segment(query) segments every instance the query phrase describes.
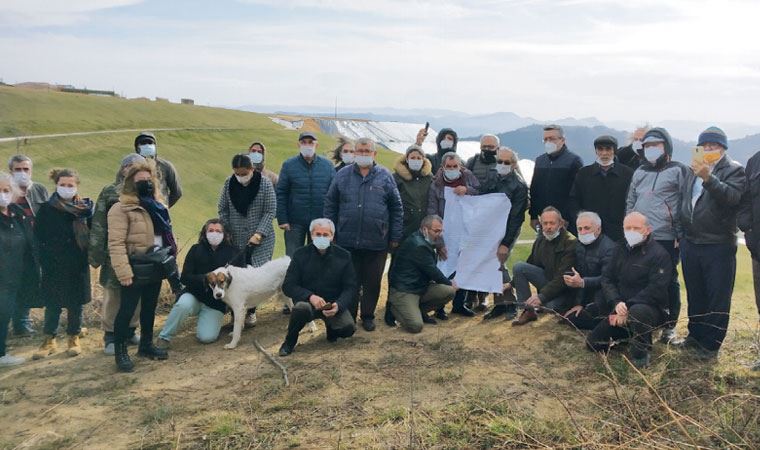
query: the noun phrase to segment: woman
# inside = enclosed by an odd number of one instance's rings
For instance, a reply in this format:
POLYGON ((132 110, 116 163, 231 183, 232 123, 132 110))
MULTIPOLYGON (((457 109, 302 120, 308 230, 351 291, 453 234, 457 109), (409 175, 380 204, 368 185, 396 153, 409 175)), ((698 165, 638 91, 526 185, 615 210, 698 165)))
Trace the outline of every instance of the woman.
POLYGON ((404 209, 402 241, 420 228, 420 224, 426 213, 429 192, 432 181, 432 164, 425 156, 421 147, 417 145, 411 145, 407 150, 405 155, 398 159, 394 168, 394 178, 400 194, 404 209))
POLYGON ((22 286, 26 288, 30 287, 32 283, 39 283, 39 279, 35 275, 39 272, 36 256, 33 234, 30 217, 25 216, 24 211, 16 202, 21 193, 12 176, 6 173, 0 172, 0 247, 4 253, 0 260, 0 367, 20 364, 24 362, 24 358, 6 353, 6 340, 10 321, 13 315, 17 301, 17 294, 22 286), (19 261, 21 265, 23 276, 19 276, 19 261))
POLYGON ((335 168, 336 172, 344 167, 353 163, 355 157, 353 141, 341 136, 338 139, 337 145, 332 152, 332 158, 335 163, 335 168))
MULTIPOLYGON (((218 204, 218 216, 232 237, 232 244, 239 250, 247 248, 245 261, 256 268, 271 260, 274 248, 275 238, 272 222, 276 211, 276 201, 274 188, 270 180, 253 169, 253 165, 248 155, 234 155, 232 162, 233 175, 225 181, 218 204)), ((252 326, 256 321, 255 310, 251 310, 246 320, 246 325, 252 326)))
POLYGON ((61 312, 64 307, 67 311, 68 356, 76 356, 81 353, 80 338, 83 305, 91 301, 90 278, 87 253, 89 238, 89 232, 93 211, 93 205, 90 199, 79 197, 78 192, 80 181, 78 173, 71 169, 52 169, 49 176, 56 186, 56 190, 45 204, 41 206, 35 219, 34 232, 39 249, 41 268, 41 284, 44 295, 45 308, 44 327, 44 342, 33 357, 39 359, 51 355, 57 350, 56 337, 61 312))
POLYGON ((265 168, 265 156, 266 148, 262 142, 253 142, 249 148, 249 154, 255 170, 259 171, 263 176, 268 178, 272 182, 272 186, 276 186, 279 178, 277 174, 265 168))
POLYGON ((226 304, 213 296, 206 282, 206 274, 220 267, 230 264, 243 267, 245 263, 243 256, 232 244, 230 235, 219 219, 210 219, 205 223, 200 232, 198 242, 190 248, 184 262, 181 280, 186 287, 185 291, 179 298, 172 309, 159 336, 158 348, 168 348, 170 342, 185 319, 192 316, 198 316, 196 336, 200 342, 206 344, 216 341, 220 332, 226 310, 226 304))
POLYGON ((135 283, 134 273, 130 264, 130 256, 142 255, 155 246, 170 249, 170 254, 175 255, 177 250, 167 206, 163 202, 154 165, 146 163, 137 163, 130 167, 122 184, 119 200, 108 212, 108 244, 109 254, 114 272, 121 286, 121 302, 114 321, 114 335, 115 359, 118 369, 123 372, 131 372, 134 367, 127 350, 127 343, 131 337, 130 321, 139 302, 141 335, 137 355, 162 360, 169 358, 166 350, 155 347, 152 341, 156 306, 162 283, 161 279, 153 282, 135 283))

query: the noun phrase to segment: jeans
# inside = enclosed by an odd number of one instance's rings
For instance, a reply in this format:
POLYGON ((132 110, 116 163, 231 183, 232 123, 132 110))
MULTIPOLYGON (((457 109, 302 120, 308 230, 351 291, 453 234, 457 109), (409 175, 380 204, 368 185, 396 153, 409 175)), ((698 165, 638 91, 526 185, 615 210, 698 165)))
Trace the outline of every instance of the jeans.
POLYGON ((380 291, 381 283, 387 257, 387 250, 380 250, 348 249, 350 252, 358 283, 355 299, 351 307, 352 316, 355 317, 360 305, 360 315, 362 319, 374 319, 374 315, 380 291))
POLYGON ((10 322, 16 307, 16 299, 17 289, 0 288, 0 358, 6 354, 6 341, 10 322))
POLYGON ((131 338, 130 321, 138 305, 141 301, 140 320, 141 336, 140 347, 148 347, 152 345, 153 333, 153 329, 155 318, 155 311, 162 284, 160 280, 159 282, 141 286, 122 286, 121 291, 121 305, 114 321, 114 343, 118 344, 126 342, 131 338))
POLYGON ((317 311, 308 301, 295 303, 290 316, 286 340, 291 346, 296 344, 300 332, 306 324, 316 319, 322 319, 325 323, 328 337, 330 336, 346 338, 352 336, 356 329, 355 322, 349 311, 345 310, 340 311, 334 317, 325 317, 321 311, 317 311))
POLYGON ((630 339, 632 343, 631 354, 632 358, 641 359, 648 354, 652 346, 652 331, 662 322, 661 312, 653 306, 642 304, 635 304, 628 307, 628 320, 626 325, 620 327, 610 325, 608 319, 601 320, 588 336, 588 347, 595 351, 608 351, 610 344, 610 340, 630 339))
POLYGON ((287 256, 292 257, 295 251, 307 244, 311 242, 311 237, 308 231, 308 225, 301 225, 290 223, 290 230, 284 232, 284 237, 287 256))
MULTIPOLYGON (((532 284, 538 291, 549 282, 544 275, 544 269, 534 265, 523 262, 517 262, 513 268, 513 279, 512 283, 516 290, 518 306, 519 305, 524 307, 525 302, 531 295, 530 285, 532 284)), ((561 314, 565 312, 569 309, 569 298, 565 295, 561 295, 543 302, 542 308, 554 311, 561 314)))
MULTIPOLYGON (((56 336, 59 325, 60 317, 63 308, 57 305, 53 305, 45 307, 43 332, 47 335, 52 336, 56 336)), ((67 324, 66 333, 70 336, 75 336, 80 334, 82 321, 83 305, 79 304, 70 308, 66 308, 67 312, 67 324)))
POLYGON ((452 286, 434 283, 429 286, 423 295, 399 291, 391 287, 389 291, 388 303, 394 316, 399 322, 404 329, 412 333, 418 333, 423 329, 422 315, 442 307, 454 298, 455 291, 452 286))
POLYGON ((673 270, 671 279, 668 288, 668 302, 669 314, 666 319, 667 321, 666 326, 670 327, 674 327, 676 324, 680 315, 681 304, 680 291, 680 287, 677 268, 679 261, 680 248, 674 248, 674 240, 658 240, 657 242, 667 251, 670 256, 673 270))
POLYGON ((160 338, 169 341, 176 335, 178 329, 184 320, 192 316, 198 316, 196 335, 197 339, 202 343, 206 344, 211 343, 217 340, 223 323, 224 313, 215 309, 211 308, 199 301, 193 294, 186 292, 177 301, 169 314, 159 335, 160 338))

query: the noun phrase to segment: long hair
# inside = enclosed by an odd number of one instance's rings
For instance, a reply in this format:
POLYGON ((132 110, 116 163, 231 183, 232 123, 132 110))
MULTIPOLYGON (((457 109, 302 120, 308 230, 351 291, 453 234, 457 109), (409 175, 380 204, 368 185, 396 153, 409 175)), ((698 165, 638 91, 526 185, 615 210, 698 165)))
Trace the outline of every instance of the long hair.
POLYGON ((219 218, 213 218, 206 221, 202 227, 200 231, 198 242, 200 244, 204 243, 208 243, 206 237, 206 233, 210 225, 214 224, 218 224, 222 225, 223 233, 224 235, 223 242, 232 245, 232 238, 227 228, 221 221, 219 218))
POLYGON ((336 147, 332 150, 332 158, 335 163, 339 164, 343 162, 342 157, 342 149, 345 144, 349 144, 354 145, 353 141, 343 136, 339 136, 337 139, 337 143, 336 147))
POLYGON ((120 187, 120 193, 126 195, 138 197, 137 190, 134 178, 137 173, 145 171, 151 173, 151 180, 154 186, 154 199, 165 204, 165 202, 161 192, 161 186, 158 178, 156 172, 155 164, 147 161, 132 165, 127 172, 123 182, 120 187))
POLYGON ((78 173, 76 170, 68 168, 54 168, 49 171, 49 178, 57 185, 58 181, 63 177, 71 177, 75 178, 77 186, 80 184, 80 178, 78 173))

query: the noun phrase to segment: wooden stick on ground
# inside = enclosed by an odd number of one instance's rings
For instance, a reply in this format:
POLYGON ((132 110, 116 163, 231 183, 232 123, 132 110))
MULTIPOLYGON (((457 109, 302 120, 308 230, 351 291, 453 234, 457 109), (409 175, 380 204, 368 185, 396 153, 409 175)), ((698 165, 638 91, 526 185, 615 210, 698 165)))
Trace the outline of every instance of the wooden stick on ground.
POLYGON ((276 359, 264 349, 258 341, 254 339, 254 344, 258 350, 264 354, 268 360, 280 369, 283 375, 284 383, 286 387, 289 386, 289 382, 287 368, 283 365, 276 359))

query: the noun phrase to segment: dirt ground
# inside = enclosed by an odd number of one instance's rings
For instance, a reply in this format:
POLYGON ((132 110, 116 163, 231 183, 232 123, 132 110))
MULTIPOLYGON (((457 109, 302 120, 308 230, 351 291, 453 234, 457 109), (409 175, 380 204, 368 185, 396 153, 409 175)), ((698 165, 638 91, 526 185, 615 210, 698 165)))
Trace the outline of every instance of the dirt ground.
MULTIPOLYGON (((0 448, 355 448, 375 448, 608 447, 652 447, 646 440, 658 436, 659 421, 668 422, 668 414, 617 351, 607 360, 583 350, 583 334, 556 324, 556 318, 548 317, 518 329, 501 319, 491 322, 454 316, 447 322, 425 327, 419 336, 388 328, 380 320, 385 307, 380 301, 377 330, 371 334, 359 329, 353 338, 335 343, 326 342, 322 323, 316 333, 303 332, 295 353, 279 360, 287 366, 291 386, 285 388, 281 372, 253 347, 254 338, 275 355, 284 336, 287 322, 278 305, 268 304, 260 309, 258 325, 245 331, 238 349, 225 351, 226 334, 216 343, 201 346, 194 338, 194 321, 189 321, 172 344, 169 360, 160 362, 136 358, 135 373, 117 374, 113 358, 102 354, 102 335, 94 318, 83 341, 83 354, 73 358, 65 355, 65 340, 59 338, 59 354, 0 371, 0 448), (619 413, 630 404, 639 404, 642 412, 619 413)), ((736 319, 720 364, 733 367, 729 372, 717 366, 702 368, 702 374, 728 384, 728 392, 744 395, 754 403, 759 397, 758 377, 745 369, 752 357, 752 343, 756 336, 756 323, 736 319)), ((692 395, 668 395, 668 379, 684 363, 677 351, 659 345, 655 348, 652 380, 682 412, 697 410, 692 395)), ((758 442, 741 442, 752 438, 758 419, 753 408, 741 407, 749 431, 733 433, 742 438, 720 437, 738 448, 757 448, 758 442)), ((29 357, 41 340, 37 337, 10 340, 11 352, 29 357)), ((681 442, 668 435, 656 447, 680 447, 681 442)), ((167 299, 160 312, 156 335, 169 309, 167 299)), ((96 289, 94 302, 86 308, 93 319, 100 294, 96 289)), ((708 435, 710 442, 724 442, 708 435)))

